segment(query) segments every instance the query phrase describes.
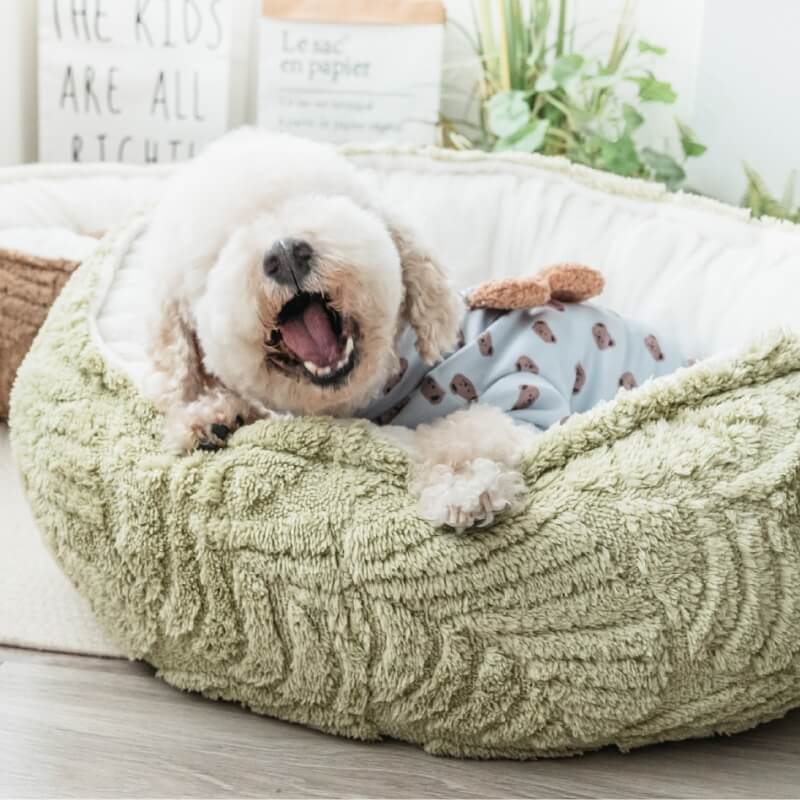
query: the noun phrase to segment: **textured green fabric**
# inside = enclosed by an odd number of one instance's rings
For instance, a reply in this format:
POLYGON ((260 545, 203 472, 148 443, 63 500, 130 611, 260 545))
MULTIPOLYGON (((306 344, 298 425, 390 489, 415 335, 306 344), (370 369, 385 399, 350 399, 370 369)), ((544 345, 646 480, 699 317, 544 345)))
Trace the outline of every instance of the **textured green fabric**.
POLYGON ((160 419, 123 376, 108 368, 89 333, 87 311, 108 256, 108 243, 77 272, 56 304, 18 376, 12 399, 12 442, 36 518, 52 551, 112 637, 133 658, 147 659, 173 685, 244 703, 257 711, 353 737, 394 736, 446 754, 523 757, 573 753, 611 743, 627 748, 661 740, 736 731, 782 714, 800 701, 800 529, 798 525, 798 469, 800 465, 800 341, 778 335, 764 339, 739 358, 699 367, 634 392, 542 436, 523 468, 531 491, 524 508, 483 532, 464 536, 438 533, 415 518, 407 491, 408 463, 392 446, 372 439, 366 422, 346 427, 321 419, 256 424, 236 433, 226 451, 177 457, 162 452, 160 419))

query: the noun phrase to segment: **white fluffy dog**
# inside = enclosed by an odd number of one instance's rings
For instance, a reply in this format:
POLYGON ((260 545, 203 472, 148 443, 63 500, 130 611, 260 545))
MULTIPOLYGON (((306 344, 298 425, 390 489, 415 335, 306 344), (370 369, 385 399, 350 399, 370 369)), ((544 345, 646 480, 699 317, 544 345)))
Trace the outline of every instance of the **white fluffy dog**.
MULTIPOLYGON (((455 346, 464 306, 439 264, 405 225, 368 190, 351 164, 328 146, 243 128, 214 144, 173 178, 155 211, 145 242, 145 259, 157 290, 149 350, 154 370, 149 392, 166 416, 168 442, 181 452, 222 447, 233 430, 255 420, 290 414, 313 414, 352 417, 378 394, 398 368, 397 339, 408 324, 413 328, 421 357, 431 364, 455 346)), ((435 423, 417 428, 375 427, 407 450, 416 464, 414 484, 422 517, 460 529, 489 521, 525 489, 514 468, 532 437, 496 408, 474 404, 435 423)))

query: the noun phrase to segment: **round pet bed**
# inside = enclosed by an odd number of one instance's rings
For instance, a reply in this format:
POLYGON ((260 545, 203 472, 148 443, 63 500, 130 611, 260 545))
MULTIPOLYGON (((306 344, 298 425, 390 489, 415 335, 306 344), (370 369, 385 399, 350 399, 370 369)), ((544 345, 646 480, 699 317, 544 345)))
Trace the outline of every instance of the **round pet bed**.
MULTIPOLYGON (((510 263, 518 273, 552 260, 588 260, 609 276, 611 305, 628 314, 627 302, 663 321, 676 316, 675 334, 714 356, 678 374, 639 388, 540 437, 523 468, 530 492, 524 505, 486 530, 465 537, 436 531, 416 518, 406 487, 409 466, 401 452, 373 437, 364 421, 345 428, 320 418, 255 424, 235 433, 225 451, 176 457, 162 450, 160 418, 135 388, 145 368, 136 310, 148 295, 137 262, 146 217, 134 219, 106 239, 74 275, 56 303, 17 377, 11 405, 13 447, 35 515, 53 553, 122 651, 154 664, 168 683, 331 732, 366 739, 393 736, 446 755, 527 757, 570 754, 612 743, 625 749, 647 743, 744 729, 800 705, 800 344, 791 332, 757 336, 771 323, 791 323, 794 311, 774 277, 797 272, 800 238, 793 228, 753 224, 710 203, 668 198, 653 188, 535 159, 372 151, 353 155, 389 194, 443 203, 467 226, 477 195, 496 214, 477 235, 497 234, 495 271, 510 263), (565 241, 575 214, 609 232, 601 253, 588 236, 552 258, 542 237, 565 241), (646 240, 656 267, 668 257, 676 273, 661 283, 638 258, 646 240), (766 287, 747 298, 750 315, 739 315, 731 286, 731 262, 740 286, 766 287), (535 233, 522 235, 525 218, 538 220, 535 233), (560 192, 560 223, 550 202, 560 192)), ((475 279, 483 244, 460 274, 464 284, 475 279)), ((452 247, 453 230, 440 231, 440 250, 452 247)))

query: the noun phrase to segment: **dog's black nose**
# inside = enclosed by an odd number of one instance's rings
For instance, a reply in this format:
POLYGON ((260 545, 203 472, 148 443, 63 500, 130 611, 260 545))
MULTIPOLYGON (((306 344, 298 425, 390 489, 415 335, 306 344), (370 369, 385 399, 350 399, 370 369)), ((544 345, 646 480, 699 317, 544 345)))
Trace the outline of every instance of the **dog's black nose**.
POLYGON ((306 241, 290 238, 277 240, 265 254, 263 262, 265 274, 270 278, 278 283, 295 287, 300 289, 305 279, 311 271, 313 251, 312 247, 306 241))

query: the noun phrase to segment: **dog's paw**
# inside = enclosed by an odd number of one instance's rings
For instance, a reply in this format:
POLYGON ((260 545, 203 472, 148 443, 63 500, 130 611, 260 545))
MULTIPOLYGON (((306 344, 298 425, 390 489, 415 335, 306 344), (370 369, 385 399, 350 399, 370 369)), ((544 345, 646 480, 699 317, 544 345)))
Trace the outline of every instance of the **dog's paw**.
POLYGON ((225 446, 232 433, 239 428, 256 420, 259 416, 247 402, 234 395, 222 392, 217 392, 199 398, 168 415, 166 435, 168 445, 175 451, 186 453, 196 450, 215 451, 225 446))
POLYGON ((525 484, 521 475, 508 467, 485 458, 479 458, 454 468, 439 463, 427 470, 415 480, 411 490, 418 494, 418 511, 421 517, 437 527, 450 526, 460 533, 472 527, 481 527, 491 524, 497 513, 513 505, 525 492, 525 484))

